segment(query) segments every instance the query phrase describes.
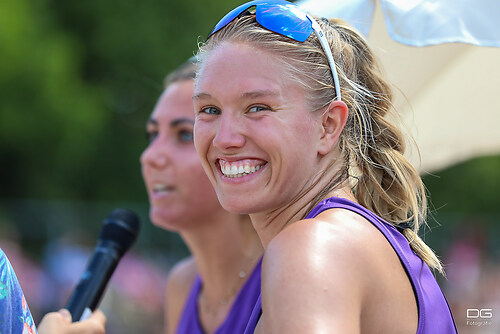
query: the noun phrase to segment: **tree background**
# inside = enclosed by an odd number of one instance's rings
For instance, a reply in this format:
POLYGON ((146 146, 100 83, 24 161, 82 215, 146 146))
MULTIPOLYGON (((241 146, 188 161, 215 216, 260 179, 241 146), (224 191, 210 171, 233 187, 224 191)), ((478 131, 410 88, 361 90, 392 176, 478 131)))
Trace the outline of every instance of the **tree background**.
MULTIPOLYGON (((89 250, 93 247, 102 220, 115 206, 134 209, 142 219, 142 232, 133 253, 160 276, 160 281, 174 262, 188 253, 177 235, 153 227, 148 218, 148 203, 140 171, 139 156, 146 145, 145 122, 161 92, 163 77, 191 56, 218 19, 242 1, 232 0, 205 1, 201 0, 129 0, 123 1, 1 0, 0 8, 0 247, 17 249, 18 253, 6 251, 16 268, 38 268, 35 274, 26 269, 28 279, 18 272, 36 319, 46 311, 56 309, 58 301, 43 303, 47 296, 37 294, 37 290, 44 290, 54 279, 42 275, 47 269, 49 246, 58 240, 76 240, 89 250), (44 285, 30 283, 31 277, 43 277, 44 285)), ((475 159, 424 177, 432 200, 430 227, 423 230, 424 239, 446 259, 457 241, 466 240, 479 254, 477 258, 480 263, 496 263, 499 257, 500 183, 500 156, 475 159)), ((156 332, 162 317, 158 298, 129 297, 140 305, 154 305, 150 309, 139 311, 131 306, 125 310, 116 306, 120 298, 120 285, 118 280, 114 301, 106 301, 104 306, 112 307, 108 333, 156 332), (144 319, 126 317, 134 312, 144 319)), ((137 289, 137 284, 150 284, 137 278, 131 289, 137 289)), ((153 291, 153 295, 161 296, 164 291, 153 291)), ((154 288, 161 289, 163 283, 158 283, 154 288)), ((467 304, 468 308, 483 305, 467 304)))

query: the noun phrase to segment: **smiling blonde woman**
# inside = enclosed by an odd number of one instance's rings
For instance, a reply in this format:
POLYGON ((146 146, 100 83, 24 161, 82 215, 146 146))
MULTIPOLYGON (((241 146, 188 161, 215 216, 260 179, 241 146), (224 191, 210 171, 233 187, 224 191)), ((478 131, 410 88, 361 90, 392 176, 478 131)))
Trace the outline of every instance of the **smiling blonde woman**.
POLYGON ((446 301, 431 271, 442 272, 442 266, 435 254, 418 236, 418 229, 425 221, 426 202, 423 184, 417 172, 404 157, 404 139, 400 130, 387 117, 393 112, 389 87, 379 72, 374 55, 363 38, 349 26, 338 20, 316 19, 300 11, 295 5, 283 0, 268 1, 258 0, 241 5, 230 12, 217 24, 200 51, 200 65, 193 98, 195 107, 195 145, 203 165, 223 207, 233 213, 248 213, 265 249, 262 273, 262 296, 256 306, 245 333, 456 333, 454 322, 446 301))

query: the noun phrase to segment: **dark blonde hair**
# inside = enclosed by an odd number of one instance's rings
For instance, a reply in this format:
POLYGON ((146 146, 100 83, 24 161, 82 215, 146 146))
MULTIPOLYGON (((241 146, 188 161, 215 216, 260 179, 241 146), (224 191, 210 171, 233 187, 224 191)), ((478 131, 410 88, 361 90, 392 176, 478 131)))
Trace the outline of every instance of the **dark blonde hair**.
POLYGON ((166 76, 163 83, 163 87, 166 88, 170 86, 171 84, 182 81, 193 80, 196 78, 197 67, 197 61, 195 57, 188 58, 188 60, 166 76))
MULTIPOLYGON (((349 180, 355 196, 360 204, 402 230, 414 252, 422 258, 430 267, 444 273, 439 259, 418 235, 419 227, 425 224, 427 203, 424 185, 418 173, 404 156, 405 148, 405 139, 402 132, 390 119, 391 114, 395 114, 390 86, 382 76, 374 54, 363 37, 351 27, 339 19, 319 19, 318 21, 326 35, 337 67, 342 98, 349 110, 348 119, 339 141, 339 145, 344 161, 343 167, 333 181, 315 197, 311 208, 340 183, 349 180)), ((272 32, 260 26, 255 20, 255 16, 247 15, 236 20, 212 36, 205 44, 200 46, 199 59, 201 64, 209 52, 225 41, 246 43, 277 56, 292 78, 304 87, 307 100, 312 111, 327 107, 335 98, 335 89, 330 67, 321 45, 314 34, 302 43, 272 32)))

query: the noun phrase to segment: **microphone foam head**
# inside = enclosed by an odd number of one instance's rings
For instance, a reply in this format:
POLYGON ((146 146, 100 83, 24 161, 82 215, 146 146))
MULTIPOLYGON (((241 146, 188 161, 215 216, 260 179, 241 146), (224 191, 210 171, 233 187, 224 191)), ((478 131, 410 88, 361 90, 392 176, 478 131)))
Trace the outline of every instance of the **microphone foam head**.
POLYGON ((103 222, 99 238, 100 241, 115 243, 122 253, 126 252, 130 248, 137 238, 140 228, 140 222, 138 217, 133 211, 118 208, 113 210, 103 222))

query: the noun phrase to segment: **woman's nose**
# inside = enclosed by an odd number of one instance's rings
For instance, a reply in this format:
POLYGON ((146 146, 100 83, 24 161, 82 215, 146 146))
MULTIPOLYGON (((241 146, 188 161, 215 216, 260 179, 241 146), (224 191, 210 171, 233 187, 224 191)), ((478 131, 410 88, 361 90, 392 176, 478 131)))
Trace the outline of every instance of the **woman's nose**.
POLYGON ((142 165, 146 165, 157 168, 161 168, 165 167, 168 163, 169 159, 168 154, 168 147, 167 143, 162 143, 159 136, 149 143, 148 147, 144 150, 140 157, 140 161, 142 165))
POLYGON ((221 115, 218 128, 213 141, 213 145, 219 149, 223 151, 242 147, 245 143, 245 138, 242 130, 243 128, 241 122, 238 118, 226 113, 221 115))

